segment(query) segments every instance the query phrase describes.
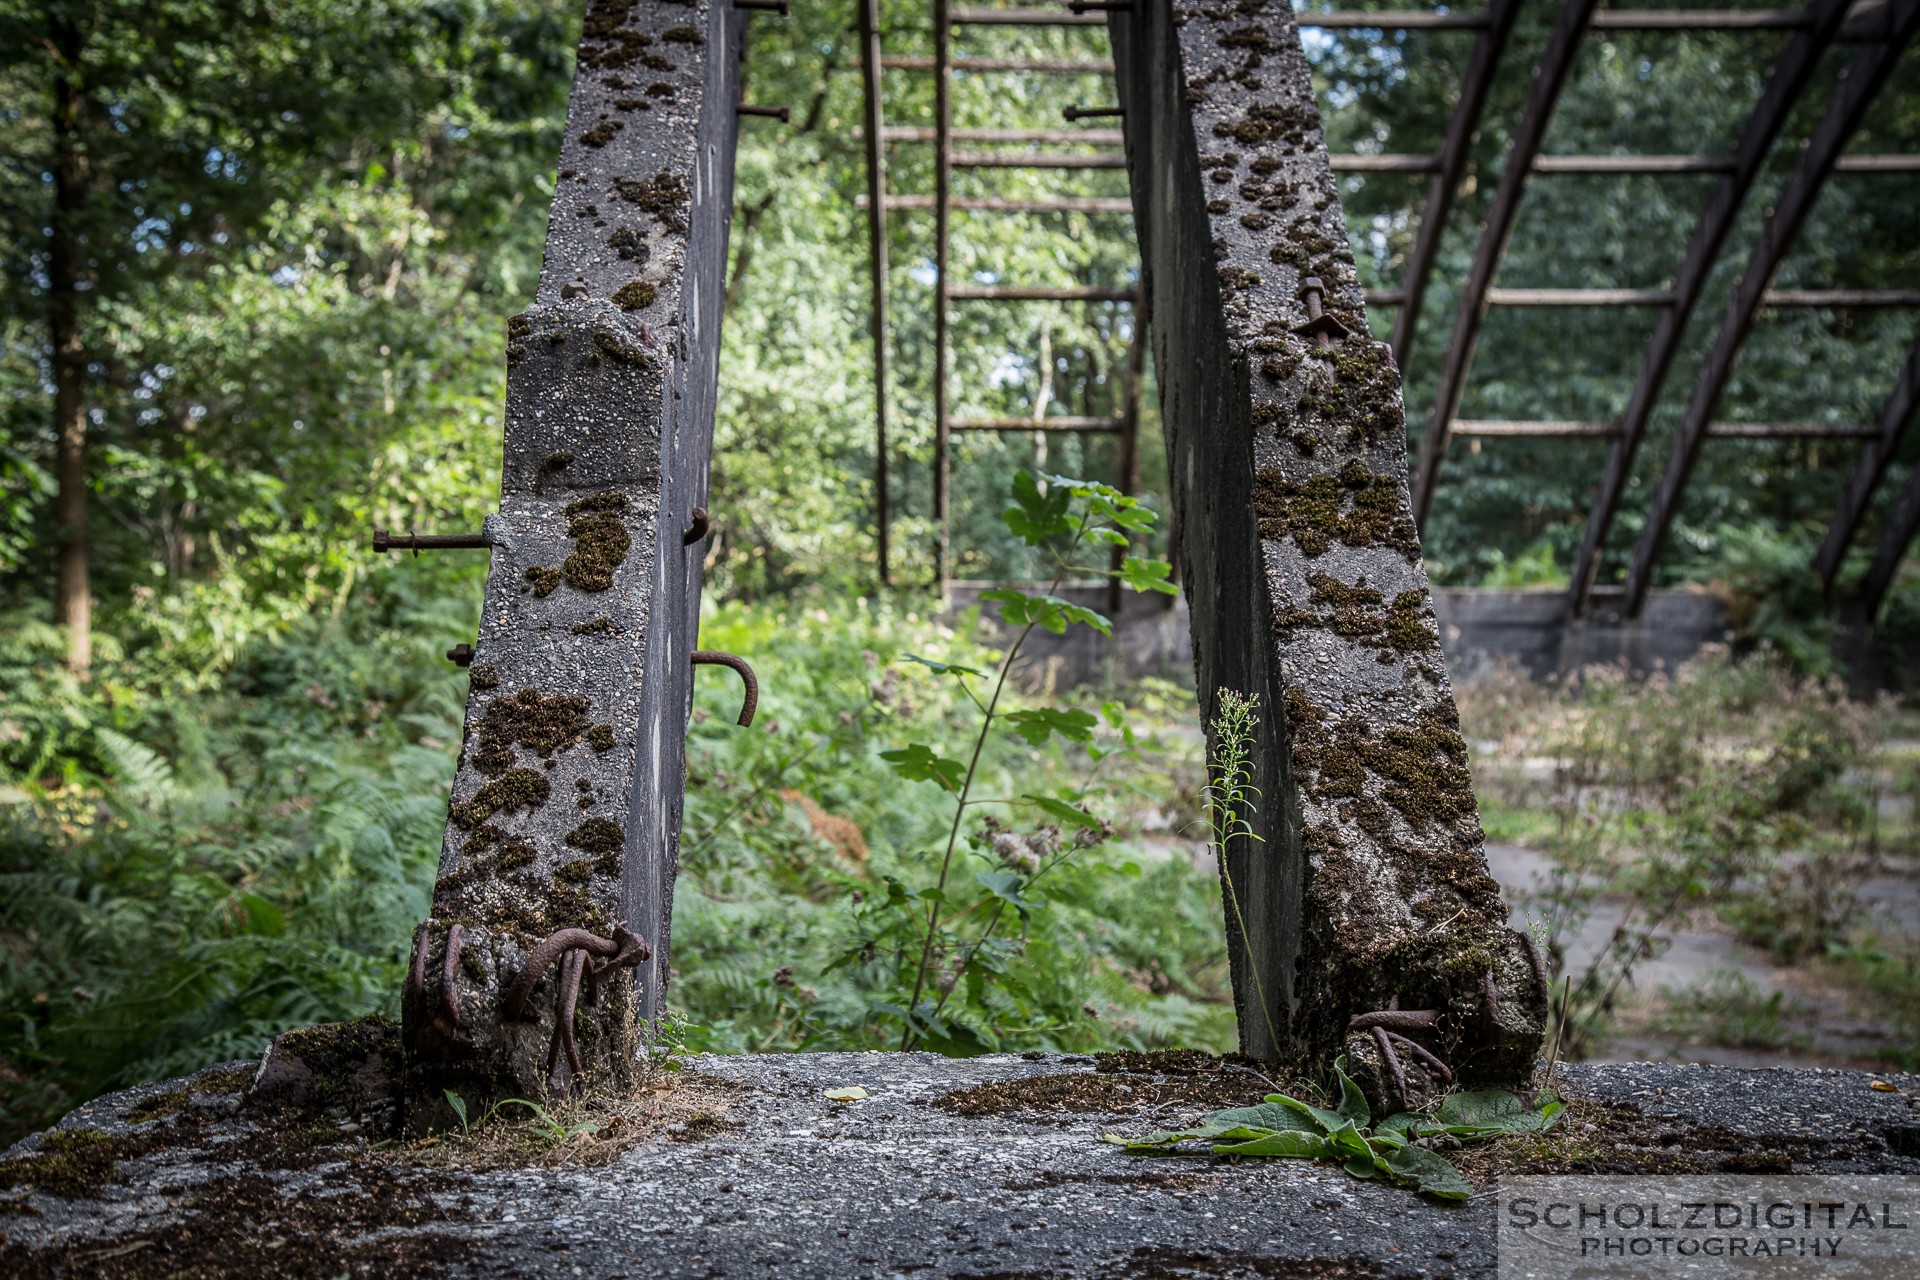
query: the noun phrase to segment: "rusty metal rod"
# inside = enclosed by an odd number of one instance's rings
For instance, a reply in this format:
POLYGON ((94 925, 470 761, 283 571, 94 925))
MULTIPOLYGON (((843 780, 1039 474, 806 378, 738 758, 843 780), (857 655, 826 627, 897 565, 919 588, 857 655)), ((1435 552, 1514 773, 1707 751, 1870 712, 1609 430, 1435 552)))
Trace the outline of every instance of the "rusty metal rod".
POLYGON ((1115 106, 1107 107, 1090 107, 1069 106, 1063 110, 1063 117, 1070 122, 1086 119, 1124 117, 1126 113, 1124 106, 1115 106))
MULTIPOLYGON (((569 928, 556 931, 536 946, 503 997, 502 1008, 504 1017, 509 1021, 521 1019, 528 998, 552 963, 564 953, 575 950, 583 950, 598 956, 612 957, 620 953, 620 942, 600 937, 587 929, 569 928)), ((615 934, 624 931, 624 926, 618 926, 615 934)))
POLYGON ((693 665, 720 665, 728 667, 739 674, 744 684, 744 695, 742 707, 737 723, 742 727, 748 727, 752 723, 757 705, 758 691, 756 678, 749 664, 742 658, 733 654, 715 651, 695 651, 690 654, 690 660, 693 665))
POLYGON ((1439 1015, 1437 1010, 1383 1010, 1355 1015, 1349 1021, 1349 1032, 1377 1028, 1400 1032, 1430 1029, 1437 1025, 1439 1015))
POLYGON ((443 1007, 453 1027, 458 1031, 463 1025, 456 994, 456 980, 464 933, 464 926, 457 922, 450 925, 446 941, 442 969, 442 995, 443 1007))
POLYGON ((737 107, 738 114, 744 116, 771 118, 787 124, 790 120, 790 106, 774 106, 740 103, 737 107))
POLYGON ((372 548, 375 552, 410 550, 417 554, 422 550, 451 549, 486 549, 492 544, 486 534, 420 535, 411 531, 404 535, 394 535, 384 528, 376 526, 373 531, 372 548))

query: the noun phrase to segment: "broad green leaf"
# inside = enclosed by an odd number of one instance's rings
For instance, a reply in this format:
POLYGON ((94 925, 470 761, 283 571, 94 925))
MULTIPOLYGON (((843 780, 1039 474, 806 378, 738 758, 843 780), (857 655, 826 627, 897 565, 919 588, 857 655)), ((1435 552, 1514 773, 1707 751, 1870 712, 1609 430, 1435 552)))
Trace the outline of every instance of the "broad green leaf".
POLYGON ((1171 565, 1170 561, 1128 556, 1122 561, 1121 576, 1124 585, 1137 592, 1155 592, 1172 595, 1179 594, 1179 587, 1170 581, 1171 565))
POLYGON ((1054 733, 1071 741, 1090 741, 1097 721, 1093 714, 1081 710, 1043 708, 1005 713, 1003 718, 1022 739, 1035 746, 1043 746, 1054 733))
POLYGON ((1371 1158, 1371 1149, 1364 1138, 1350 1122, 1343 1122, 1326 1134, 1329 1147, 1342 1156, 1363 1156, 1371 1158))
POLYGON ((1387 1155, 1381 1164, 1403 1184, 1414 1186, 1420 1193, 1447 1200, 1465 1200, 1472 1194, 1472 1188, 1457 1168, 1444 1158, 1424 1148, 1409 1145, 1400 1148, 1387 1155))
POLYGON ((1536 1131, 1545 1128, 1551 1117, 1541 1111, 1530 1110, 1515 1094, 1497 1089, 1449 1094, 1435 1111, 1434 1121, 1448 1132, 1463 1138, 1495 1136, 1499 1134, 1536 1131))
POLYGON ((1096 830, 1102 826, 1101 821, 1082 809, 1057 799, 1035 795, 1026 795, 1021 798, 1030 801, 1051 816, 1084 828, 1096 830))
POLYGON ((1011 870, 1000 869, 977 872, 975 878, 989 893, 1015 907, 1024 915, 1039 904, 1022 896, 1020 892, 1024 880, 1018 873, 1011 870))
POLYGON ((985 673, 975 668, 957 664, 944 663, 908 653, 901 655, 903 660, 925 666, 936 673, 985 678, 985 673))
POLYGON ((1310 1133, 1296 1130, 1275 1132, 1240 1142, 1217 1143, 1212 1150, 1217 1154, 1247 1156, 1306 1158, 1324 1158, 1334 1154, 1326 1138, 1310 1133))
POLYGON ((1073 522, 1069 513, 1075 490, 1068 484, 1054 483, 1054 477, 1047 477, 1048 485, 1044 494, 1035 475, 1023 469, 1015 473, 1011 488, 1014 503, 1002 512, 1003 522, 1010 531, 1030 545, 1038 545, 1050 537, 1064 536, 1073 532, 1073 522))
POLYGON ((1206 1136, 1221 1132, 1226 1128, 1243 1126, 1274 1131, 1301 1131, 1321 1134, 1321 1127, 1309 1117, 1295 1109, 1271 1102, 1266 1102, 1256 1106, 1229 1109, 1212 1113, 1203 1122, 1201 1129, 1206 1136))
POLYGON ((1336 1060, 1334 1067, 1341 1091, 1338 1113, 1341 1117, 1357 1127, 1363 1128, 1369 1125, 1371 1118, 1370 1108, 1362 1091, 1346 1072, 1346 1060, 1344 1056, 1336 1060))
POLYGON ((958 793, 965 775, 965 766, 957 761, 937 755, 923 744, 912 744, 907 747, 880 753, 902 777, 914 781, 933 781, 949 792, 958 793))
POLYGON ((1373 1153, 1362 1156, 1352 1156, 1346 1160, 1343 1167, 1350 1176, 1361 1179, 1372 1179, 1377 1171, 1377 1163, 1373 1153))

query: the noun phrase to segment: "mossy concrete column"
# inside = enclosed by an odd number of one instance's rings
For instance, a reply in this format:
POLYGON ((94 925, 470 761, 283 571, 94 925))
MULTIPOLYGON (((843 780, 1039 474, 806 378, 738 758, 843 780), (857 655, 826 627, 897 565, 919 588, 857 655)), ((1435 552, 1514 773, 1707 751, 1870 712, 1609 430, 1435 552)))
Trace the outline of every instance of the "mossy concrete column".
POLYGON ((411 1123, 420 1128, 446 1116, 443 1090, 454 1089, 473 1107, 502 1096, 535 1097, 599 1072, 618 1078, 633 1069, 641 1024, 662 1008, 684 777, 684 741, 704 544, 685 539, 706 499, 734 156, 738 61, 745 18, 724 1, 594 0, 587 10, 536 303, 507 326, 508 391, 500 510, 487 521, 492 556, 432 916, 417 934, 403 1017, 411 1123))
POLYGON ((1223 690, 1259 696, 1253 824, 1262 841, 1234 840, 1222 865, 1246 917, 1245 936, 1227 919, 1243 1049, 1254 1056, 1323 1069, 1344 1050, 1376 1094, 1395 1092, 1373 1028, 1390 1028, 1412 1091, 1440 1080, 1409 1038, 1470 1079, 1514 1080, 1531 1070, 1544 1026, 1544 985, 1526 941, 1509 929, 1498 885, 1488 875, 1482 831, 1409 503, 1401 382, 1386 345, 1371 338, 1309 76, 1286 0, 1203 7, 1138 0, 1110 16, 1125 115, 1128 167, 1140 236, 1202 709, 1212 718, 1223 690))

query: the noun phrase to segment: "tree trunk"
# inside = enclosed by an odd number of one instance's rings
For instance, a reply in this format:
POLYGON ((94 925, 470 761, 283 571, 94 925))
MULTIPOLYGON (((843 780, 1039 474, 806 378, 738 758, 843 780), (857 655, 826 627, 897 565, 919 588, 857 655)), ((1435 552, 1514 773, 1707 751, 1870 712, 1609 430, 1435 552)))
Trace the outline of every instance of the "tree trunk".
POLYGON ((49 248, 48 321, 55 389, 54 424, 57 437, 55 522, 57 551, 56 622, 68 629, 68 666, 83 675, 90 664, 90 595, 88 570, 85 375, 86 363, 79 322, 79 291, 83 271, 81 219, 86 196, 86 162, 79 145, 83 94, 79 82, 82 36, 75 26, 56 19, 52 33, 59 60, 54 87, 53 136, 54 207, 49 248))

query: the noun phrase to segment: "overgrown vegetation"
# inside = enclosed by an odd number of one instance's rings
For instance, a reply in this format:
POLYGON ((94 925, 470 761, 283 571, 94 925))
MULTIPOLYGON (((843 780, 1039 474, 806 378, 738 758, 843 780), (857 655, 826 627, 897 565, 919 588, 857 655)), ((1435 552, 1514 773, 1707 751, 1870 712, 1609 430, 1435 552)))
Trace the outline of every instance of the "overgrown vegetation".
MULTIPOLYGON (((1853 701, 1837 681, 1796 675, 1790 663, 1765 656, 1737 662, 1722 652, 1642 682, 1599 668, 1562 688, 1509 676, 1468 687, 1462 717, 1478 741, 1475 773, 1493 838, 1545 849, 1552 863, 1538 887, 1515 894, 1545 942, 1556 977, 1555 1012, 1561 1057, 1584 1057, 1623 1026, 1643 1019, 1636 978, 1681 929, 1719 930, 1780 966, 1840 985, 1861 1013, 1889 1023, 1888 1057, 1909 1066, 1920 1052, 1920 1026, 1913 995, 1901 987, 1916 963, 1914 923, 1869 910, 1859 890, 1876 873, 1901 873, 1915 851, 1913 768, 1893 738, 1912 734, 1911 719, 1891 704, 1853 701), (1603 926, 1605 943, 1569 967, 1574 940, 1603 926)), ((1756 990, 1747 980, 1704 975, 1705 986, 1677 993, 1664 1025, 1689 1027, 1703 1043, 1780 1047, 1796 1041, 1787 1019, 1803 1003, 1756 990)))
POLYGON ((1440 1151, 1517 1134, 1545 1132, 1564 1107, 1550 1092, 1530 1102, 1503 1091, 1450 1092, 1431 1113, 1398 1112, 1375 1119, 1363 1092, 1346 1073, 1344 1057, 1333 1068, 1341 1095, 1329 1109, 1282 1094, 1270 1094, 1257 1106, 1214 1111, 1196 1127, 1129 1138, 1109 1133, 1106 1140, 1133 1152, 1170 1152, 1191 1141, 1207 1142, 1210 1154, 1247 1157, 1323 1159, 1339 1162, 1350 1177, 1408 1187, 1440 1200, 1461 1201, 1472 1195, 1472 1185, 1440 1151))

